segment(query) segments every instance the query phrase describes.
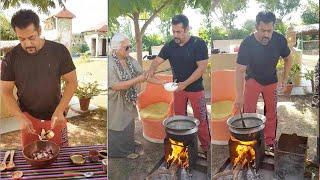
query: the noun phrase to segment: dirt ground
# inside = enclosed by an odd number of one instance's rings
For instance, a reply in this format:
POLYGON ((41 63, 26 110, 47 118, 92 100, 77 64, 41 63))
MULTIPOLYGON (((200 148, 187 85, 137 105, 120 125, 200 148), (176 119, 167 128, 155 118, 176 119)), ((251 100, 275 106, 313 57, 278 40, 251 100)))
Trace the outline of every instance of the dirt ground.
MULTIPOLYGON (((279 97, 278 101, 280 105, 278 108, 278 119, 277 140, 283 132, 289 134, 295 133, 300 136, 308 137, 308 144, 309 148, 307 151, 307 158, 311 160, 315 158, 316 152, 316 137, 319 136, 318 128, 319 116, 319 108, 311 108, 311 102, 312 98, 309 94, 308 96, 299 96, 279 97)), ((215 174, 229 156, 229 150, 228 146, 212 145, 212 174, 215 174)), ((308 167, 306 171, 311 171, 317 175, 319 174, 318 169, 312 167, 308 167)), ((258 101, 262 101, 261 99, 258 101)))
MULTIPOLYGON (((278 113, 279 120, 278 121, 278 128, 277 135, 278 139, 282 132, 290 134, 295 133, 299 135, 308 137, 308 145, 309 147, 307 155, 308 159, 313 159, 316 153, 316 138, 318 134, 317 130, 318 128, 318 121, 319 113, 317 108, 313 108, 310 106, 311 100, 311 96, 293 96, 285 97, 283 96, 278 99, 279 104, 278 113)), ((120 180, 139 180, 144 179, 163 155, 163 145, 149 142, 144 139, 142 135, 142 126, 140 121, 136 119, 136 127, 135 136, 137 140, 141 141, 144 148, 144 154, 135 160, 124 158, 109 158, 109 176, 120 180)), ((222 146, 212 145, 212 169, 211 173, 215 174, 220 167, 228 157, 228 146, 222 146)), ((312 171, 318 175, 318 170, 314 168, 307 168, 308 171, 312 171)))
MULTIPOLYGON (((106 110, 101 108, 96 110, 74 117, 68 119, 68 129, 69 145, 72 146, 83 145, 87 145, 106 144, 106 125, 107 127, 106 118, 106 110)), ((0 137, 1 138, 0 149, 21 149, 20 131, 15 131, 3 134, 0 137)))
POLYGON ((118 158, 109 158, 109 177, 112 177, 112 179, 123 180, 141 180, 145 178, 155 165, 163 156, 163 144, 158 144, 149 142, 143 138, 142 133, 142 125, 140 121, 136 118, 135 125, 136 123, 135 130, 135 139, 141 142, 145 153, 136 159, 118 158))

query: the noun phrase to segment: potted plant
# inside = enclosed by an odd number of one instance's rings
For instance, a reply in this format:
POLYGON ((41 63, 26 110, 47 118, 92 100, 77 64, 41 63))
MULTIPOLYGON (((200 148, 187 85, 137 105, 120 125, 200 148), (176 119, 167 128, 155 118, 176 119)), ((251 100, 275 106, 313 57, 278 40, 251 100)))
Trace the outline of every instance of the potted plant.
POLYGON ((294 63, 296 64, 293 64, 290 71, 289 76, 292 77, 292 83, 296 86, 298 86, 300 83, 300 76, 301 68, 299 64, 298 63, 294 63))
POLYGON ((98 95, 102 92, 105 91, 98 88, 99 83, 98 85, 97 81, 93 81, 95 82, 87 82, 79 83, 79 84, 75 92, 75 96, 76 96, 79 98, 80 108, 82 111, 87 111, 90 103, 91 98, 98 95))
POLYGON ((299 78, 300 74, 300 69, 301 69, 299 64, 296 63, 292 65, 289 75, 286 87, 284 87, 284 89, 283 93, 286 95, 290 95, 293 87, 295 85, 299 85, 296 83, 294 83, 297 78, 299 78))
POLYGON ((311 82, 312 90, 312 94, 314 91, 314 79, 315 71, 313 70, 307 70, 307 73, 304 74, 304 78, 307 80, 310 80, 311 82))

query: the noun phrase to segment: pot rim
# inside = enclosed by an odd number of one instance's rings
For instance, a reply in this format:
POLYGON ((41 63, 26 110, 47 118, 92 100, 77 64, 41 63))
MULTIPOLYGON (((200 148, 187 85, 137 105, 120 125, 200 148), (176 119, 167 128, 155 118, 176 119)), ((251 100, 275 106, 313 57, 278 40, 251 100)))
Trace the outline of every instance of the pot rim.
POLYGON ((193 117, 180 115, 175 115, 168 118, 163 121, 163 125, 165 128, 166 132, 167 132, 174 135, 190 135, 196 133, 198 130, 198 126, 200 123, 201 122, 197 119, 193 117), (175 129, 167 127, 167 124, 173 121, 190 121, 194 123, 194 127, 190 129, 182 129, 184 130, 175 129))
POLYGON ((191 130, 195 128, 197 128, 200 123, 199 120, 193 117, 180 115, 174 115, 176 116, 172 116, 168 118, 163 121, 163 124, 166 129, 168 129, 176 131, 186 131, 191 130), (194 123, 194 127, 191 129, 182 129, 182 130, 170 128, 168 127, 167 126, 168 122, 169 123, 175 121, 187 121, 192 122, 194 123))
POLYGON ((232 126, 232 124, 235 120, 239 120, 241 118, 240 114, 232 117, 227 120, 227 123, 229 127, 229 130, 234 133, 241 134, 248 134, 257 132, 264 129, 266 120, 266 117, 264 115, 256 113, 243 113, 243 118, 249 117, 253 117, 261 120, 262 122, 263 123, 259 126, 248 128, 241 128, 232 126))

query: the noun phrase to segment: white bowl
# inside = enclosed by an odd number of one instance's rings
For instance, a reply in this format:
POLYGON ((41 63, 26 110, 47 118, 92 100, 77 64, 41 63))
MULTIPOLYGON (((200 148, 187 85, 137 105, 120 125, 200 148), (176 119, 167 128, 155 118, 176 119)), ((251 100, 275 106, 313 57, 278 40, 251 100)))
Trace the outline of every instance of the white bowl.
POLYGON ((178 83, 172 82, 168 83, 165 83, 164 85, 164 89, 167 91, 171 92, 175 91, 178 87, 178 83))

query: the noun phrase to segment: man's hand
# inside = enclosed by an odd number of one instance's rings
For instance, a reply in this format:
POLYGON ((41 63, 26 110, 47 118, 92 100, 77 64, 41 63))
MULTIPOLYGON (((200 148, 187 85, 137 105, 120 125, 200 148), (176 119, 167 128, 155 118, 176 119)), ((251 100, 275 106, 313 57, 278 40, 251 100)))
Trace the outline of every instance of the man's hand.
POLYGON ((244 96, 242 95, 237 95, 236 99, 235 100, 235 106, 237 109, 238 110, 242 110, 244 103, 244 96))
POLYGON ((51 129, 53 129, 58 126, 61 125, 63 125, 64 124, 66 120, 63 114, 64 111, 57 109, 56 110, 52 116, 51 121, 51 129))
POLYGON ((187 86, 188 85, 184 82, 179 82, 178 85, 178 89, 177 87, 176 91, 183 91, 187 86))
POLYGON ((32 120, 29 120, 22 112, 22 114, 16 117, 16 118, 22 122, 22 129, 25 129, 28 133, 35 134, 36 134, 36 130, 35 130, 31 121, 32 120))
POLYGON ((147 79, 152 78, 154 75, 155 71, 151 66, 145 73, 146 80, 147 79))

